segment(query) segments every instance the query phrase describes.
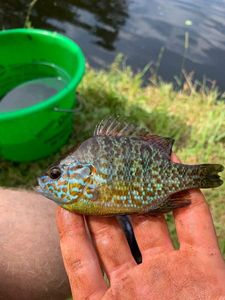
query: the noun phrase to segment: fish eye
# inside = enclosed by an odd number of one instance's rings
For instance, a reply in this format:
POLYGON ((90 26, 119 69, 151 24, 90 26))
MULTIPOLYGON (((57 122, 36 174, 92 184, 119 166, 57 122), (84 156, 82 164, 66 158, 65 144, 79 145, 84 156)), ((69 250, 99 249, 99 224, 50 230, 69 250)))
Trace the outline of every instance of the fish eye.
POLYGON ((50 178, 55 180, 59 178, 60 178, 61 174, 62 173, 60 168, 58 167, 52 167, 49 172, 49 176, 50 178))

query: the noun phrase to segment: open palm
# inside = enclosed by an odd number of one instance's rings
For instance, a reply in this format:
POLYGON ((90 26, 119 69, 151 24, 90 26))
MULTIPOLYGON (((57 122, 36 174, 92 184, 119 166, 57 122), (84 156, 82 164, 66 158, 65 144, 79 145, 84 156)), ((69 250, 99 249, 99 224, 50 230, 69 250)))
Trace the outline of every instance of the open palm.
MULTIPOLYGON (((210 212, 203 195, 199 190, 190 191, 192 204, 185 208, 181 208, 174 211, 175 224, 180 245, 179 250, 175 250, 172 244, 164 216, 153 217, 147 216, 132 216, 132 222, 137 241, 142 254, 142 263, 137 265, 132 256, 127 242, 123 232, 116 220, 108 217, 89 217, 85 220, 83 216, 71 213, 61 208, 58 209, 57 219, 60 236, 61 248, 65 266, 69 279, 74 299, 154 299, 216 299, 221 300, 225 299, 225 265, 219 249, 210 212), (105 282, 102 271, 106 272, 110 282, 109 287, 105 282), (88 233, 87 226, 91 232, 92 240, 88 233)), ((173 161, 178 161, 174 154, 173 161)))

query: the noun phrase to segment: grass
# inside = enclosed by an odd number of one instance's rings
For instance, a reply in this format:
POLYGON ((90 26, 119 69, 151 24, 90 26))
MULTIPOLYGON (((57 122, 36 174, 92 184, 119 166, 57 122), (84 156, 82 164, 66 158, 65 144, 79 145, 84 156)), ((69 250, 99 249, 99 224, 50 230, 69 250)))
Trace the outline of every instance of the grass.
MULTIPOLYGON (((95 71, 89 67, 78 91, 82 109, 74 114, 74 132, 67 144, 57 154, 34 163, 15 163, 4 161, 0 161, 0 185, 4 186, 29 188, 36 184, 36 177, 44 171, 48 165, 61 157, 72 146, 82 141, 91 135, 96 124, 107 115, 119 114, 134 122, 149 128, 153 133, 165 136, 171 136, 176 140, 174 149, 183 162, 192 164, 197 163, 224 163, 225 159, 225 102, 218 100, 219 94, 216 88, 207 89, 204 85, 198 86, 187 77, 181 90, 176 91, 171 84, 155 80, 146 87, 142 87, 142 72, 134 75, 130 68, 121 64, 121 60, 117 59, 108 71, 95 71)), ((212 212, 217 234, 222 252, 225 257, 225 184, 219 188, 205 191, 206 196, 212 212)), ((167 217, 169 225, 175 241, 175 230, 171 216, 167 217)), ((221 176, 225 179, 225 173, 221 176)))

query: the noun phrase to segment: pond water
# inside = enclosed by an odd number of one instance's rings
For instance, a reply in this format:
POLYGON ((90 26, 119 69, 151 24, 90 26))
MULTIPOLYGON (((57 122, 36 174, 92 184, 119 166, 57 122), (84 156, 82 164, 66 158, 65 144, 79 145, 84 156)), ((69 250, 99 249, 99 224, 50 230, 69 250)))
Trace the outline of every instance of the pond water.
MULTIPOLYGON (((142 69, 147 63, 154 62, 153 66, 161 77, 168 81, 174 80, 174 76, 180 76, 182 67, 188 72, 194 71, 196 79, 202 80, 206 78, 216 81, 221 90, 225 91, 225 0, 172 0, 168 1, 158 0, 73 0, 51 0, 42 1, 38 0, 32 10, 31 19, 33 27, 54 30, 63 33, 75 40, 82 48, 91 66, 104 68, 113 61, 117 53, 123 53, 127 58, 127 64, 131 65, 134 70, 142 69)), ((0 2, 0 24, 1 28, 23 27, 25 21, 28 4, 28 0, 6 0, 0 2)))

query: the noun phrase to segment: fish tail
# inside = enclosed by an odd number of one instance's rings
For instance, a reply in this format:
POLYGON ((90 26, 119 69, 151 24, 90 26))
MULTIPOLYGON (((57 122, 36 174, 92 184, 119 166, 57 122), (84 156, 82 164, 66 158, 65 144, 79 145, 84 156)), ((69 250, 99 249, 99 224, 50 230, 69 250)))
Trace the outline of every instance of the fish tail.
POLYGON ((198 175, 193 177, 195 177, 195 182, 197 187, 202 188, 212 188, 217 187, 223 184, 223 179, 222 181, 218 173, 223 171, 224 169, 224 167, 222 165, 218 164, 202 164, 195 166, 196 173, 195 171, 193 175, 198 175))

